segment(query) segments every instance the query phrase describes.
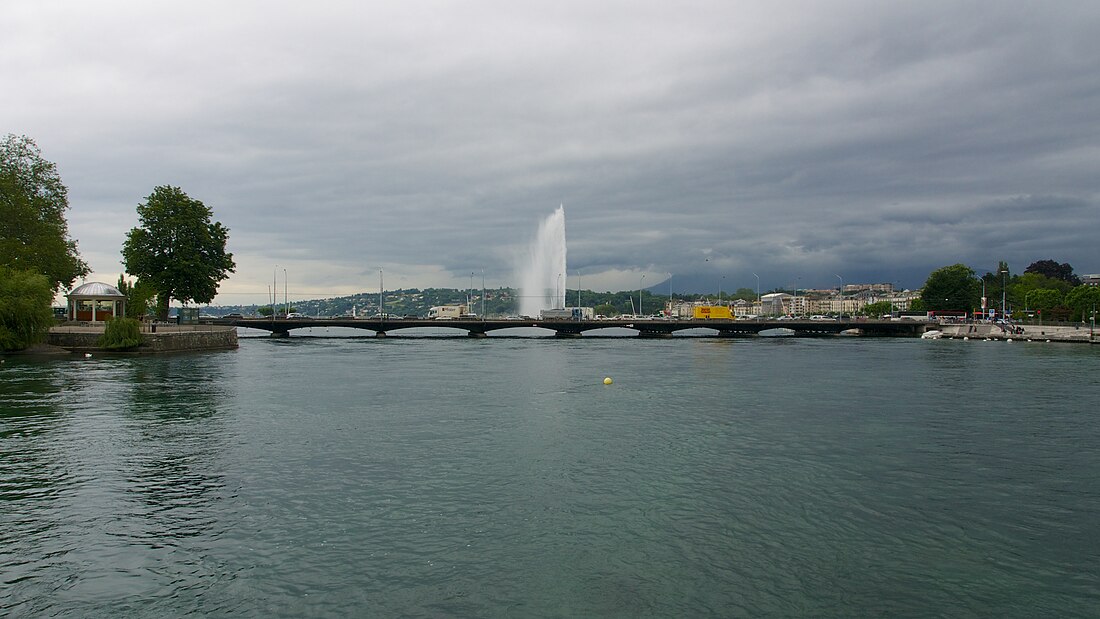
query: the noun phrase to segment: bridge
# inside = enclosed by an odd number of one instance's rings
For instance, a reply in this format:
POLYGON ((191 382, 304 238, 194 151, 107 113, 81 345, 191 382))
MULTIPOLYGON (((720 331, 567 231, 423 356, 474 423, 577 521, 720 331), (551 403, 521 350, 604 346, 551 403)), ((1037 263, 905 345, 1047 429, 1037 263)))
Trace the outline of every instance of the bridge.
POLYGON ((422 328, 442 328, 464 331, 471 337, 483 337, 492 331, 519 328, 539 328, 551 331, 558 337, 577 337, 586 332, 612 328, 634 329, 639 337, 671 337, 675 332, 693 329, 706 329, 716 332, 716 337, 752 337, 769 330, 785 329, 795 336, 812 337, 845 334, 869 336, 904 337, 918 337, 934 324, 907 320, 846 320, 840 321, 802 320, 648 319, 610 319, 588 320, 552 319, 451 319, 396 318, 269 318, 228 318, 208 319, 203 322, 264 330, 275 336, 289 336, 291 330, 313 328, 337 327, 367 330, 381 336, 394 331, 422 328))

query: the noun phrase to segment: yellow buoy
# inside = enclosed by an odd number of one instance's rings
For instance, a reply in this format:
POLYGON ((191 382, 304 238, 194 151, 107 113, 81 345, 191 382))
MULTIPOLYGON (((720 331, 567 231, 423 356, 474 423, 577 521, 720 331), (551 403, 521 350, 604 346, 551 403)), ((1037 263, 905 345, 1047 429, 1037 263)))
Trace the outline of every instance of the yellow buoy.
POLYGON ((604 384, 607 385, 611 385, 613 381, 612 380, 610 377, 605 377, 603 381, 604 384))

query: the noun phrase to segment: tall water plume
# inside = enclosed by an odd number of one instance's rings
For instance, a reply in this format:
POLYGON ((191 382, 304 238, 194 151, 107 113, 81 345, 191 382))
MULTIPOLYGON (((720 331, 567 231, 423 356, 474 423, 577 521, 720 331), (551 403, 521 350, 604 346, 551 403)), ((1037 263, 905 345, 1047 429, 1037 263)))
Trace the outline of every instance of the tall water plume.
POLYGON ((522 258, 518 269, 520 282, 520 314, 537 318, 542 309, 560 309, 565 307, 567 269, 566 271, 566 246, 564 208, 560 206, 540 224, 537 233, 529 247, 528 254, 522 258))

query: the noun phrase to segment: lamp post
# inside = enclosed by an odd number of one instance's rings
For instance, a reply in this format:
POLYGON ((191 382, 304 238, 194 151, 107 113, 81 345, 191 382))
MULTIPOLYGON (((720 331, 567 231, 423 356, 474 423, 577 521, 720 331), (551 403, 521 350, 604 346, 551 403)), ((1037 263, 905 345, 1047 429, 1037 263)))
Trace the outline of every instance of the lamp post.
POLYGON ((840 313, 842 316, 844 312, 843 303, 843 290, 844 286, 843 279, 839 274, 834 274, 840 281, 840 286, 838 290, 838 299, 840 302, 840 313))
POLYGON ((1007 269, 1001 269, 1002 279, 1002 306, 1001 308, 1002 320, 1005 320, 1007 318, 1006 311, 1006 281, 1007 269))
POLYGON ((284 270, 284 315, 289 315, 289 308, 287 290, 287 271, 285 267, 284 270))
POLYGON ((673 306, 673 297, 672 278, 672 274, 668 272, 669 284, 669 303, 668 318, 672 318, 673 306))
POLYGON ((380 320, 385 320, 384 303, 384 290, 383 267, 380 266, 379 269, 380 280, 379 293, 379 316, 380 320))
POLYGON ((581 311, 578 309, 582 306, 581 301, 581 271, 579 268, 577 271, 577 281, 578 285, 577 294, 577 303, 578 311, 581 311))
POLYGON ((726 276, 722 275, 719 280, 718 291, 718 305, 720 306, 722 303, 722 283, 726 276))
POLYGON ((637 317, 641 317, 643 315, 642 306, 642 290, 644 287, 644 281, 646 275, 642 274, 640 280, 639 294, 638 313, 637 317))
POLYGON ((982 310, 981 315, 982 313, 981 319, 984 320, 986 316, 987 305, 986 286, 986 282, 984 277, 981 278, 982 286, 981 309, 982 310))
POLYGON ((755 272, 751 274, 756 278, 756 282, 757 302, 759 304, 761 300, 760 293, 760 278, 755 272))

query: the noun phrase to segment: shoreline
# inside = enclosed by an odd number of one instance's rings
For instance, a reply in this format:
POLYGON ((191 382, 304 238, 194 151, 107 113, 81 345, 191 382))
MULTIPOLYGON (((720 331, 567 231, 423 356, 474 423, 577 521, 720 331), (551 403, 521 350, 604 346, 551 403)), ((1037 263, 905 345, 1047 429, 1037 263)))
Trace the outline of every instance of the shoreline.
POLYGON ((112 350, 98 346, 98 341, 104 331, 103 326, 73 325, 61 325, 50 329, 45 343, 46 349, 43 354, 103 353, 132 355, 236 349, 239 345, 236 327, 213 325, 169 325, 155 325, 142 331, 142 344, 135 349, 123 350, 112 350))

